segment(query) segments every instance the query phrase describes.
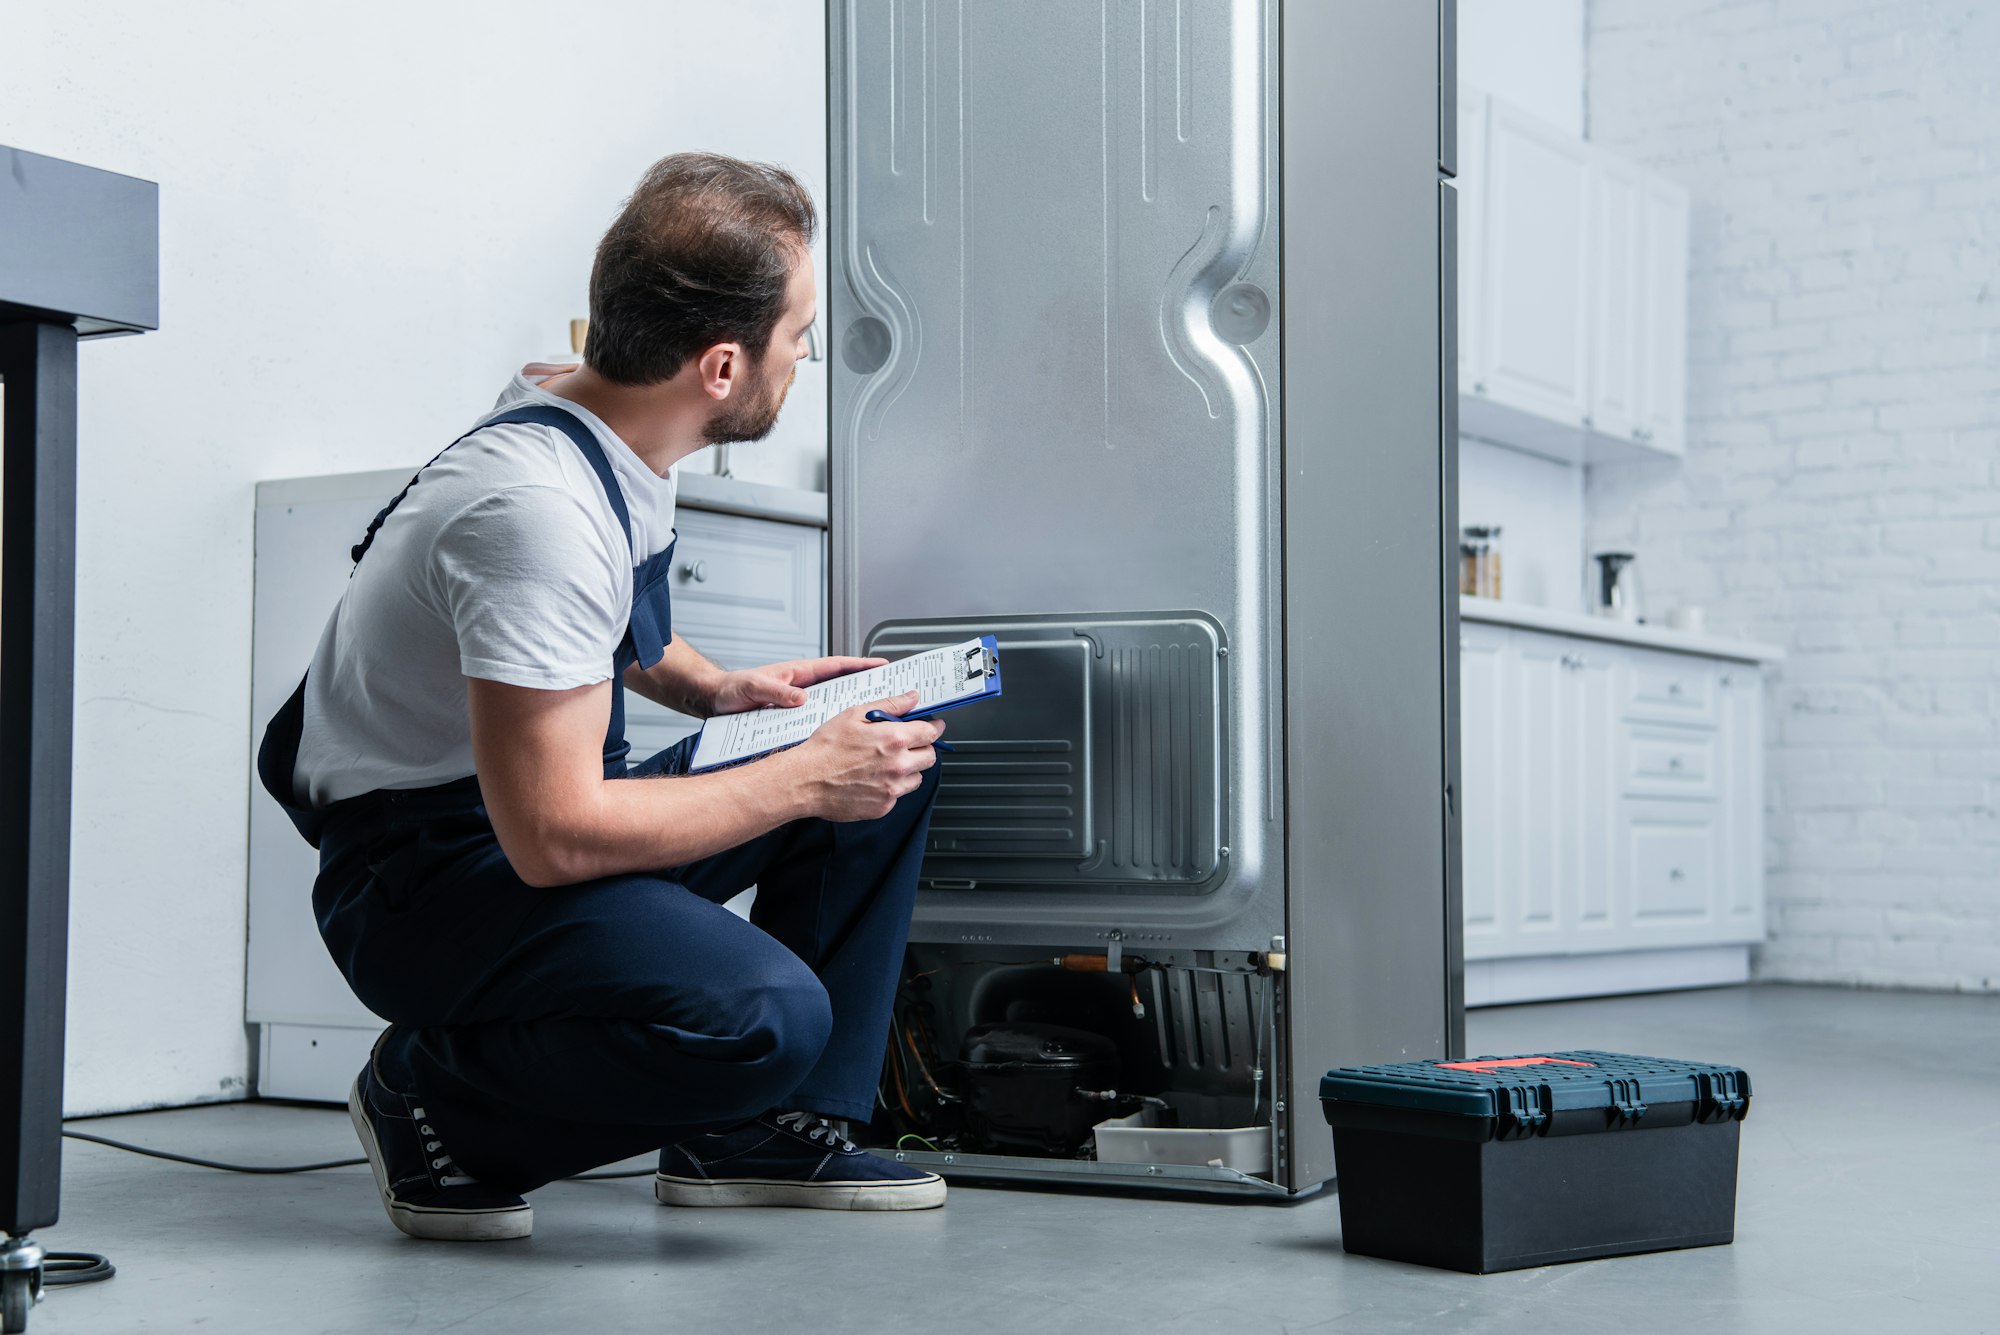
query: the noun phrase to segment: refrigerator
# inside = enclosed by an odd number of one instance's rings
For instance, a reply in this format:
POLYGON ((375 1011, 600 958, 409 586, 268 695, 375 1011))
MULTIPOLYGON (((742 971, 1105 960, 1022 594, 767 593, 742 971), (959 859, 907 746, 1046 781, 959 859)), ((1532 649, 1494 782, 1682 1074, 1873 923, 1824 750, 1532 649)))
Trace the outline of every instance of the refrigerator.
POLYGON ((955 711, 872 1140, 886 1151, 957 1176, 1283 1197, 1313 1191, 1333 1174, 1317 1081, 1332 1066, 1460 1055, 1463 1041, 1457 818, 1452 26, 1451 1, 1324 0, 829 0, 826 302, 831 333, 829 641, 833 652, 893 655, 995 634, 1006 688, 1001 700, 955 711))

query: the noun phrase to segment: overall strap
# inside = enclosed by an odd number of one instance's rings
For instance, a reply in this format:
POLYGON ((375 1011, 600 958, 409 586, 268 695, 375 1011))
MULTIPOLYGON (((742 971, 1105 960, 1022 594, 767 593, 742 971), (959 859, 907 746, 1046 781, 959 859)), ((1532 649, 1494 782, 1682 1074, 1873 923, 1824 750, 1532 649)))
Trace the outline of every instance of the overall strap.
POLYGON ((598 477, 630 548, 631 524, 628 507, 609 460, 593 432, 571 412, 551 405, 535 404, 494 415, 455 440, 418 471, 405 486, 371 521, 361 541, 350 549, 350 558, 357 566, 370 548, 381 526, 420 480, 422 473, 452 447, 487 427, 505 424, 537 424, 555 428, 567 436, 583 455, 598 477))

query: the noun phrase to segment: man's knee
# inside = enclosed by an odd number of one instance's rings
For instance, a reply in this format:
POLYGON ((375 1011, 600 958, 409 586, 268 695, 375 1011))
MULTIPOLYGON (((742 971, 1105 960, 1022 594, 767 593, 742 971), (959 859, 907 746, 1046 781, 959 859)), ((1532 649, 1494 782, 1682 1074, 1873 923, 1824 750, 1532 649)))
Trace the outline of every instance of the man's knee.
POLYGON ((796 1088, 817 1063, 831 1035, 833 1022, 830 1000, 824 986, 812 972, 788 953, 786 965, 745 988, 743 1013, 749 1018, 744 1051, 757 1054, 745 1064, 746 1098, 759 1106, 748 1110, 749 1116, 763 1111, 796 1088))

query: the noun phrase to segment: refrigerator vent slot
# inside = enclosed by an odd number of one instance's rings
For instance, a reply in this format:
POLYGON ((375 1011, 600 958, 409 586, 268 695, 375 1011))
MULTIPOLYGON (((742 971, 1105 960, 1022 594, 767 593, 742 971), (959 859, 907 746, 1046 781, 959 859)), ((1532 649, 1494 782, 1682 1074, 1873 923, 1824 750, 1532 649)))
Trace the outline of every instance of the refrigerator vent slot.
POLYGON ((1113 650, 1109 655, 1113 702, 1113 806, 1110 841, 1110 866, 1146 877, 1184 878, 1197 869, 1197 825, 1199 729, 1210 726, 1206 700, 1196 700, 1196 685, 1208 664, 1195 662, 1195 646, 1184 644, 1151 645, 1113 650))
POLYGON ((932 849, 962 853, 1079 858, 1086 854, 1079 779, 1072 741, 1060 738, 1025 738, 1013 740, 953 740, 956 751, 945 763, 931 829, 932 849))

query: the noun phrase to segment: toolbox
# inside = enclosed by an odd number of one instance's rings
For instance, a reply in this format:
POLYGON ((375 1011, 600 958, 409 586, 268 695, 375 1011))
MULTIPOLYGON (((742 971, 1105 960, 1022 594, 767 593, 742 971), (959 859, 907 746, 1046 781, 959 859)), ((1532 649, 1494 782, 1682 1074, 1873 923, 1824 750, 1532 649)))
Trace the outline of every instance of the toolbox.
POLYGON ((1480 1274, 1606 1256, 1732 1242, 1739 1134, 1750 1100, 1750 1077, 1737 1067, 1591 1051, 1348 1067, 1329 1072, 1320 1083, 1323 1108, 1333 1134, 1344 1249, 1355 1253, 1480 1274))

